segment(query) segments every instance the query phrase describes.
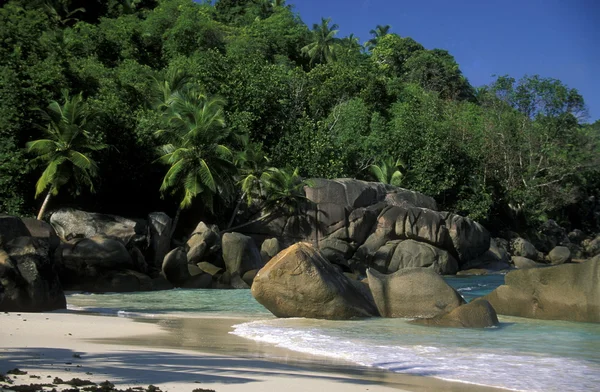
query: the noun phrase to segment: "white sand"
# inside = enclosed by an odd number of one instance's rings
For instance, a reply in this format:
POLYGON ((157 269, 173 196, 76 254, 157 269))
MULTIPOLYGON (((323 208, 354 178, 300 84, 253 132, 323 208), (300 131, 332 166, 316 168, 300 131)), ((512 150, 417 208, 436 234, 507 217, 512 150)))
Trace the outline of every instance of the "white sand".
POLYGON ((4 374, 10 369, 17 368, 27 371, 28 375, 14 376, 15 384, 51 383, 55 376, 67 380, 74 378, 87 379, 97 383, 109 380, 121 389, 152 384, 168 392, 191 391, 196 388, 213 389, 217 392, 238 391, 316 392, 393 391, 490 391, 494 389, 426 378, 350 369, 344 372, 319 369, 318 364, 311 367, 298 366, 252 358, 241 358, 235 355, 219 355, 172 348, 156 348, 99 342, 92 339, 107 339, 111 342, 144 336, 154 336, 158 343, 169 333, 154 323, 142 323, 126 318, 83 315, 66 312, 44 313, 0 313, 0 372, 4 374), (41 378, 31 378, 32 374, 41 378))

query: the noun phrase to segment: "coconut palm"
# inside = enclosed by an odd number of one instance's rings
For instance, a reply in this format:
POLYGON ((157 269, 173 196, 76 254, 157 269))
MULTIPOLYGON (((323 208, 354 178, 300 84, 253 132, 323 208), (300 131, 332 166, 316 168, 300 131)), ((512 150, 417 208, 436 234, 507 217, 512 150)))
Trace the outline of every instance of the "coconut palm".
POLYGON ((182 92, 191 86, 191 76, 184 70, 177 68, 171 68, 159 77, 154 77, 153 80, 154 84, 152 94, 149 102, 152 108, 164 112, 169 109, 173 101, 177 94, 182 92))
POLYGON ((394 160, 391 156, 386 158, 382 159, 379 165, 374 164, 369 167, 369 169, 374 179, 379 182, 396 186, 400 186, 402 182, 406 169, 405 165, 400 159, 394 160))
POLYGON ((160 147, 161 156, 158 161, 170 166, 159 190, 164 194, 168 192, 178 195, 181 199, 173 224, 171 235, 175 230, 181 211, 191 206, 194 199, 199 195, 208 209, 212 211, 214 196, 227 196, 233 188, 232 176, 235 172, 233 161, 233 153, 227 145, 230 133, 225 127, 223 108, 224 101, 217 97, 208 96, 195 87, 174 93, 169 105, 167 127, 156 132, 156 136, 164 140, 165 144, 160 147))
POLYGON ((370 34, 374 36, 364 44, 366 45, 367 49, 372 50, 377 44, 380 38, 388 34, 389 34, 389 29, 390 31, 391 27, 390 25, 381 26, 383 25, 377 25, 375 29, 371 30, 370 29, 370 34))
POLYGON ((248 199, 249 203, 255 203, 262 213, 258 218, 232 228, 229 228, 225 231, 232 231, 266 219, 276 214, 281 214, 289 216, 296 214, 308 201, 305 195, 304 186, 311 186, 311 181, 302 179, 299 174, 298 168, 293 171, 271 167, 263 171, 258 181, 254 181, 250 183, 252 188, 248 189, 248 199))
POLYGON ((330 62, 334 61, 336 57, 335 55, 336 47, 339 41, 335 36, 338 31, 338 24, 329 25, 331 22, 331 18, 326 19, 322 18, 321 24, 313 24, 313 35, 315 40, 301 49, 302 53, 306 55, 310 58, 310 63, 311 65, 317 62, 330 62))
POLYGON ((106 145, 93 140, 86 128, 91 116, 85 105, 81 94, 69 98, 68 91, 63 91, 63 98, 64 102, 62 105, 56 101, 52 101, 46 111, 41 111, 43 117, 47 122, 46 128, 41 126, 48 138, 31 141, 26 146, 28 151, 38 156, 31 161, 32 165, 45 165, 45 169, 36 184, 36 197, 48 190, 46 196, 38 214, 37 219, 41 221, 52 195, 56 196, 62 186, 74 180, 78 194, 80 185, 87 185, 92 193, 94 190, 92 178, 96 176, 98 171, 97 164, 90 156, 90 152, 105 149, 106 145))

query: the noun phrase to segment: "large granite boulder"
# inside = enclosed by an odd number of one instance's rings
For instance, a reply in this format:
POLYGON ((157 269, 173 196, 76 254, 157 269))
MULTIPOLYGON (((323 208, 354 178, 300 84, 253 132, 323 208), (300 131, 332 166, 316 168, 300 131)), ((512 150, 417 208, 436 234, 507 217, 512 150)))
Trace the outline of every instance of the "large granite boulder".
POLYGON ((400 242, 395 249, 388 266, 387 270, 390 274, 401 269, 422 267, 431 269, 437 273, 443 275, 455 274, 458 270, 458 262, 446 251, 431 245, 427 243, 419 242, 412 240, 406 240, 400 242))
POLYGON ((25 236, 30 236, 29 230, 22 220, 18 217, 8 215, 4 215, 0 214, 0 247, 2 247, 10 241, 15 238, 25 236))
POLYGON ((138 271, 130 270, 119 270, 115 271, 106 271, 100 274, 93 282, 85 283, 79 285, 76 283, 70 288, 73 290, 80 290, 99 293, 116 292, 129 292, 148 291, 155 290, 156 288, 152 279, 145 274, 138 271))
POLYGON ((252 293, 255 299, 278 317, 301 317, 327 319, 347 319, 373 316, 378 314, 376 307, 365 293, 327 261, 314 246, 307 243, 297 243, 281 252, 267 263, 257 274, 252 285, 252 293))
POLYGON ((510 246, 513 256, 518 256, 527 258, 534 261, 538 259, 539 253, 538 251, 532 243, 524 239, 519 237, 514 239, 510 242, 510 246))
POLYGON ((52 213, 50 221, 59 237, 67 241, 77 238, 89 238, 100 236, 116 239, 120 241, 125 245, 137 245, 139 248, 146 249, 148 240, 146 222, 139 220, 133 220, 113 215, 93 213, 68 208, 58 210, 52 213))
POLYGON ((412 323, 429 326, 463 328, 482 328, 491 327, 499 325, 497 315, 492 305, 487 301, 483 299, 477 299, 467 304, 462 305, 445 314, 429 319, 417 319, 412 321, 412 323))
POLYGON ((519 269, 534 268, 545 266, 544 264, 538 263, 532 260, 525 257, 519 256, 511 256, 511 261, 515 267, 515 268, 519 269))
POLYGON ((182 287, 191 276, 188 267, 188 263, 185 249, 182 247, 177 247, 169 252, 165 257, 162 264, 162 274, 174 287, 182 287))
POLYGON ((204 261, 208 257, 212 256, 216 251, 221 250, 221 238, 219 234, 219 228, 215 225, 207 225, 203 222, 200 222, 196 227, 186 243, 187 249, 187 258, 189 263, 194 264, 204 261))
POLYGON ((238 233, 224 233, 222 239, 223 259, 227 270, 232 276, 236 275, 241 277, 247 271, 255 269, 259 269, 264 265, 262 259, 260 252, 258 248, 251 237, 238 233))
POLYGON ((550 319, 589 322, 600 322, 600 256, 582 263, 572 264, 566 264, 537 269, 526 269, 509 272, 505 278, 505 283, 483 298, 489 301, 499 314, 540 319, 550 319))
POLYGON ((66 302, 62 287, 49 256, 49 250, 48 243, 32 237, 14 237, 4 245, 6 251, 0 249, 0 311, 12 311, 31 312, 48 311, 66 308, 66 302))
POLYGON ((279 242, 277 238, 270 238, 262 242, 260 252, 263 263, 267 263, 270 259, 276 255, 281 251, 281 247, 279 242))
POLYGON ((380 314, 384 317, 431 318, 448 312, 465 303, 464 299, 436 273, 432 270, 427 268, 409 268, 387 275, 382 274, 372 269, 367 270, 369 287, 380 314))
POLYGON ((468 218, 447 212, 443 214, 453 249, 461 264, 465 263, 480 256, 490 248, 490 241, 491 237, 489 232, 480 224, 468 218))
POLYGON ((404 207, 394 207, 401 211, 397 219, 395 227, 396 235, 400 238, 405 239, 405 238, 427 243, 440 248, 446 248, 450 243, 450 239, 449 232, 442 214, 429 209, 414 207, 402 208, 404 207))
POLYGON ((54 229, 49 223, 33 218, 25 217, 21 219, 27 228, 30 236, 47 242, 49 246, 51 253, 55 251, 60 244, 60 240, 56 233, 54 229))
POLYGON ((479 256, 461 265, 461 270, 480 269, 495 271, 506 270, 510 268, 510 257, 507 251, 503 247, 499 246, 495 239, 490 239, 490 246, 488 250, 479 256))
POLYGON ((162 212, 153 212, 148 215, 148 227, 150 236, 149 247, 149 258, 148 263, 156 268, 160 268, 165 256, 170 250, 171 237, 170 236, 172 228, 172 220, 168 215, 162 212))
POLYGON ((571 252, 569 248, 565 246, 555 246, 549 253, 547 257, 552 265, 557 265, 565 263, 571 261, 571 252))

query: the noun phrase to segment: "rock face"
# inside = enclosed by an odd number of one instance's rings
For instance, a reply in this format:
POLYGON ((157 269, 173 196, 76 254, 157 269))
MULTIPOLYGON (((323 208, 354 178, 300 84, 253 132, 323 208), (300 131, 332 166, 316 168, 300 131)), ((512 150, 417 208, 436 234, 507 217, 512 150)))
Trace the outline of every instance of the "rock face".
POLYGON ((430 318, 435 317, 453 310, 465 302, 458 292, 448 285, 440 276, 430 269, 422 268, 411 268, 398 271, 389 275, 384 275, 372 269, 367 270, 369 286, 375 302, 382 317, 430 318))
POLYGON ((139 243, 147 243, 145 222, 141 221, 136 221, 113 215, 100 214, 71 209, 59 209, 51 215, 50 222, 54 228, 59 237, 67 241, 76 238, 91 238, 97 236, 102 236, 119 240, 125 245, 135 245, 139 243))
POLYGON ((49 256, 48 244, 36 237, 14 237, 4 245, 6 251, 0 249, 0 311, 14 311, 31 312, 48 311, 66 308, 66 302, 62 287, 49 256))
POLYGON ((522 238, 517 238, 512 241, 510 245, 512 250, 512 255, 527 258, 531 260, 537 260, 539 251, 528 241, 522 238))
POLYGON ((31 236, 26 226, 23 221, 19 218, 14 216, 6 215, 0 215, 0 247, 2 247, 10 241, 15 238, 23 236, 31 236))
POLYGON ((259 250, 251 237, 236 233, 225 233, 222 237, 223 259, 226 266, 226 271, 230 273, 232 277, 236 275, 240 277, 247 271, 255 269, 259 269, 264 265, 259 250))
POLYGON ((191 276, 189 272, 187 259, 185 249, 182 247, 177 247, 168 253, 165 257, 162 266, 162 273, 168 281, 176 287, 182 287, 191 276))
POLYGON ((170 251, 170 243, 171 239, 170 236, 172 225, 171 218, 166 214, 162 212, 153 212, 148 215, 148 225, 150 236, 150 252, 149 263, 156 268, 160 268, 165 256, 170 251))
POLYGON ((429 319, 418 319, 411 322, 423 325, 443 327, 468 328, 483 328, 497 326, 499 323, 496 312, 490 303, 483 299, 477 299, 469 303, 458 307, 448 313, 429 319))
POLYGON ((489 301, 499 314, 541 319, 549 319, 588 322, 600 322, 600 256, 583 263, 575 264, 566 264, 538 269, 529 269, 513 271, 507 274, 505 278, 505 284, 483 298, 489 301))
POLYGON ((378 314, 376 307, 364 292, 326 260, 312 245, 305 243, 297 243, 279 253, 272 259, 257 273, 252 286, 252 293, 255 299, 278 317, 300 317, 330 319, 347 319, 373 316, 378 314))
POLYGON ((320 250, 327 259, 347 272, 364 274, 367 268, 374 268, 381 272, 394 272, 399 269, 419 266, 431 268, 441 274, 454 274, 465 266, 472 268, 487 263, 491 269, 503 269, 508 267, 508 257, 498 257, 493 253, 487 254, 490 249, 490 235, 486 229, 470 219, 446 212, 438 212, 435 201, 430 197, 404 189, 378 183, 347 179, 326 180, 313 178, 311 186, 304 188, 308 202, 297 216, 289 217, 276 217, 266 222, 258 222, 245 228, 244 234, 250 235, 259 243, 270 238, 276 238, 283 247, 302 241, 310 242, 320 250), (485 259, 476 261, 485 254, 485 259))

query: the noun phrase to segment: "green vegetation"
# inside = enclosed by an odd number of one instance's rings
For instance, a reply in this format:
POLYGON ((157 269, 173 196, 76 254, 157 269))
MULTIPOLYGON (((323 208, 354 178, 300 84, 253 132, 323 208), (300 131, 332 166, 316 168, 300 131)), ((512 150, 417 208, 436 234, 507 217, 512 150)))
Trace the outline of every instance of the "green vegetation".
POLYGON ((591 196, 600 197, 600 124, 585 125, 585 105, 580 93, 557 80, 532 75, 517 81, 504 75, 488 86, 474 88, 462 74, 453 56, 443 49, 427 49, 409 37, 397 35, 389 26, 376 25, 363 45, 355 36, 338 37, 335 22, 326 18, 310 30, 284 1, 252 0, 224 0, 196 3, 191 0, 8 0, 0 6, 0 154, 0 213, 33 214, 41 205, 34 197, 44 191, 53 196, 50 207, 73 205, 85 209, 139 217, 160 209, 172 214, 185 208, 186 214, 209 219, 225 227, 233 226, 240 206, 259 202, 274 209, 288 208, 299 200, 303 177, 348 177, 397 183, 436 198, 441 208, 467 215, 491 225, 533 225, 548 217, 583 228, 598 224, 585 209, 591 196), (29 164, 43 162, 44 168, 29 164))

